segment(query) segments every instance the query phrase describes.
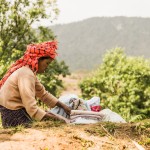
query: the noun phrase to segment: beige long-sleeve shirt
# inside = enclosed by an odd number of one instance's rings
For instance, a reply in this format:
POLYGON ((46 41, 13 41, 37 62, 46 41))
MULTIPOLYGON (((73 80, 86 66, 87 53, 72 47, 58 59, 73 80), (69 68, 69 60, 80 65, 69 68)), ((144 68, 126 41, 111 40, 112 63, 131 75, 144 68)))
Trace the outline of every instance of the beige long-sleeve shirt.
POLYGON ((1 88, 0 91, 0 105, 12 110, 16 110, 21 108, 25 108, 30 117, 40 120, 43 118, 46 113, 45 111, 41 109, 37 106, 35 97, 38 97, 51 108, 55 106, 58 101, 56 97, 46 91, 43 85, 42 85, 34 74, 32 70, 27 66, 23 66, 10 75, 9 77, 1 88))

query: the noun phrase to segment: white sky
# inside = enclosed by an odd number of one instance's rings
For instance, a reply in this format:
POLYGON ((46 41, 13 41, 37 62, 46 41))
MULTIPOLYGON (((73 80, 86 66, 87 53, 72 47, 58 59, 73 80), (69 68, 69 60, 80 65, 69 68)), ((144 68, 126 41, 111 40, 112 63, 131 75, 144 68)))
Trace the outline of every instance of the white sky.
POLYGON ((134 16, 141 17, 150 17, 150 0, 57 0, 58 7, 60 10, 60 14, 58 17, 57 21, 53 22, 56 23, 68 23, 76 21, 79 21, 87 18, 101 16, 126 16, 130 17, 134 16))
MULTIPOLYGON (((60 13, 56 21, 52 21, 54 22, 50 25, 57 24, 61 24, 74 22, 89 18, 93 17, 97 17, 108 16, 106 17, 114 16, 118 16, 137 17, 150 17, 150 0, 57 0, 58 9, 60 10, 60 13)), ((41 25, 48 25, 49 27, 50 23, 51 22, 44 21, 44 20, 39 23, 41 25)))

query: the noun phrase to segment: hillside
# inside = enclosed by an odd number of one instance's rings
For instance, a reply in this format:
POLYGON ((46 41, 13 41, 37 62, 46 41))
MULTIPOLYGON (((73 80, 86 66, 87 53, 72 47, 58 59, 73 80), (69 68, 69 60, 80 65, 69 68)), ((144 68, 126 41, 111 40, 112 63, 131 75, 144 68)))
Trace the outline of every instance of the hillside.
POLYGON ((97 17, 95 18, 91 18, 78 22, 66 24, 51 26, 50 27, 57 37, 59 44, 58 54, 59 54, 58 60, 64 60, 69 67, 71 71, 84 70, 91 70, 98 66, 102 62, 102 58, 106 51, 113 48, 118 47, 122 47, 125 51, 126 54, 133 56, 143 56, 148 59, 150 56, 149 46, 150 42, 150 18, 140 18, 130 17, 132 18, 124 17, 97 17))

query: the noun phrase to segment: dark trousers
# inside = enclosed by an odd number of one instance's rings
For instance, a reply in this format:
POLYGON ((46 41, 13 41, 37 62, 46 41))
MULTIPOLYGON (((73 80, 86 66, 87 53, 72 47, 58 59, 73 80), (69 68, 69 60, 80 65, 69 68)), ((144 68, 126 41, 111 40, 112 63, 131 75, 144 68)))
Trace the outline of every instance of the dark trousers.
POLYGON ((26 108, 22 108, 17 110, 11 110, 4 107, 0 105, 0 111, 1 115, 2 125, 4 128, 13 127, 17 127, 15 126, 21 125, 25 127, 29 127, 31 125, 32 121, 31 117, 28 114, 25 109, 26 108))

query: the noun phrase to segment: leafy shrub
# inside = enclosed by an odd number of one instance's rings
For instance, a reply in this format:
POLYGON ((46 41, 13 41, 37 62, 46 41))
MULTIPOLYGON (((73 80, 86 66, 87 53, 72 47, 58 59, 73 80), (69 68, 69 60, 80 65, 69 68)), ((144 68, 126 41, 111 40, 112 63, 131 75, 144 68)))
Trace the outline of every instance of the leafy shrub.
POLYGON ((91 73, 91 75, 85 79, 80 83, 80 86, 82 93, 83 98, 87 98, 88 99, 92 97, 93 96, 99 96, 101 99, 101 104, 103 108, 107 107, 112 110, 122 115, 126 120, 130 120, 134 121, 138 119, 139 120, 150 117, 150 61, 143 59, 145 58, 139 57, 128 57, 126 56, 121 48, 117 48, 111 50, 106 53, 104 57, 103 62, 97 70, 91 73))

